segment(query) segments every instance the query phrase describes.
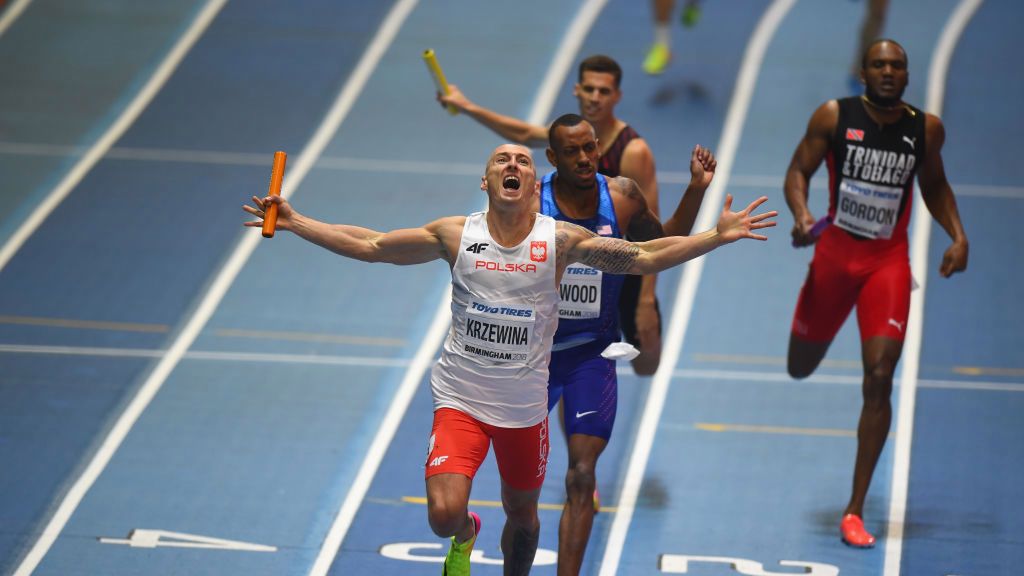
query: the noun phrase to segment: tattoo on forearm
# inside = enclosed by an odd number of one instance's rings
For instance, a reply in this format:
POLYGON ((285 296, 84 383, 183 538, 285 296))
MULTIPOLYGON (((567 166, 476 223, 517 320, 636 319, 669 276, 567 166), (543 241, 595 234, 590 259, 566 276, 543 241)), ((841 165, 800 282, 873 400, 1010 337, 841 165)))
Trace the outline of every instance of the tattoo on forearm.
POLYGON ((569 251, 568 247, 571 235, 576 234, 581 234, 590 237, 598 236, 594 232, 578 225, 562 221, 558 221, 555 236, 556 264, 557 269, 562 270, 568 264, 567 260, 569 251))
POLYGON ((557 230, 555 236, 556 269, 561 271, 566 265, 567 252, 566 247, 568 240, 568 233, 562 230, 557 230))
POLYGON ((587 252, 580 261, 589 266, 611 273, 623 274, 628 272, 633 266, 640 254, 640 250, 636 245, 623 240, 611 238, 603 238, 599 244, 587 252))

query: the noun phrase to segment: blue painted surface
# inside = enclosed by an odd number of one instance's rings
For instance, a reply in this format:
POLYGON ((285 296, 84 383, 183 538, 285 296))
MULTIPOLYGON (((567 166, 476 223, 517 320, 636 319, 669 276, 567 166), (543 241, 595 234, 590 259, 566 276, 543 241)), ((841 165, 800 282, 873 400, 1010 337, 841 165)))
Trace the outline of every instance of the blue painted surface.
MULTIPOLYGON (((37 0, 29 4, 15 24, 0 36, 0 84, 6 87, 0 94, 0 141, 4 144, 90 146, 108 129, 154 71, 202 4, 199 0, 177 1, 161 0, 142 3, 125 0, 78 2, 72 0, 37 0)), ((0 152, 0 170, 5 176, 5 186, 0 187, 0 197, 6 208, 0 218, 0 240, 5 241, 82 155, 38 156, 13 149, 0 152)))
MULTIPOLYGON (((1024 453, 1021 449, 1021 393, 920 389, 917 398, 913 452, 908 499, 907 534, 902 565, 904 574, 998 574, 1019 572, 1024 564, 1024 527, 1020 503, 1024 495, 1019 478, 1024 468, 1024 453)), ((929 249, 928 293, 925 303, 925 332, 921 352, 922 376, 965 381, 1020 382, 1020 372, 951 373, 950 367, 1020 368, 1020 343, 1024 330, 1024 308, 1020 302, 1019 275, 1024 259, 1019 251, 1023 238, 1014 220, 1022 200, 959 195, 958 205, 971 246, 968 272, 943 280, 936 271, 950 240, 941 228, 933 223, 929 249)), ((1012 146, 1000 143, 992 136, 1015 133, 1024 126, 1024 119, 1008 107, 1024 98, 1024 79, 1018 74, 1004 74, 998 65, 1004 54, 1020 52, 1024 46, 1013 25, 1024 15, 1024 8, 1015 2, 985 2, 964 32, 950 65, 943 117, 947 138, 943 156, 949 180, 995 186, 1022 186, 1024 169, 1013 157, 1012 146), (991 93, 983 106, 978 106, 979 90, 991 93)))
POLYGON ((125 394, 124 382, 131 382, 145 366, 145 360, 84 357, 43 356, 31 354, 3 354, 0 358, 0 398, 0 461, 4 471, 0 478, 0 568, 6 574, 8 566, 30 546, 41 528, 39 522, 50 512, 51 498, 67 489, 66 483, 84 464, 83 457, 93 449, 93 444, 109 425, 108 418, 122 406, 125 394))
MULTIPOLYGON (((45 558, 37 574, 273 574, 306 573, 440 301, 449 276, 443 263, 403 268, 350 262, 285 235, 261 243, 192 349, 228 355, 180 363, 45 558), (134 528, 170 530, 279 547, 272 553, 133 548, 97 542, 99 537, 123 538, 134 528), (231 353, 305 354, 351 365, 245 360, 231 353), (225 333, 239 330, 306 334, 297 338, 225 333)), ((717 432, 696 428, 701 422, 852 431, 860 401, 858 384, 739 381, 690 375, 673 380, 619 573, 656 573, 658 554, 728 555, 756 559, 773 571, 783 559, 823 561, 841 567, 843 574, 878 574, 884 550, 854 551, 839 545, 835 525, 847 494, 855 440, 849 435, 717 432)), ((450 117, 437 107, 419 52, 433 46, 449 78, 481 104, 524 117, 577 3, 528 2, 501 12, 484 3, 450 0, 416 7, 318 164, 295 191, 295 206, 319 218, 388 229, 479 209, 484 200, 474 168, 500 140, 465 117, 450 117), (441 175, 366 169, 367 160, 427 162, 451 167, 441 175), (336 167, 337 159, 364 161, 358 169, 336 167)), ((0 323, 0 344, 158 349, 166 345, 242 233, 238 205, 266 188, 266 167, 109 159, 100 163, 0 275, 0 315, 145 323, 153 333, 0 323)), ((119 146, 265 154, 283 148, 295 156, 315 129, 391 4, 317 1, 291 3, 232 1, 119 146)), ((919 389, 903 573, 1004 573, 1021 563, 1019 490, 1011 472, 1020 468, 1020 393, 919 389)), ((71 480, 153 361, 0 353, 0 466, 26 472, 0 477, 0 568, 11 570, 65 484, 71 480)), ((648 8, 627 0, 610 0, 579 53, 609 53, 625 66, 624 98, 617 111, 651 143, 661 172, 684 173, 693 143, 717 147, 742 50, 767 0, 737 9, 709 2, 697 28, 675 31, 675 60, 663 77, 646 77, 638 69, 651 34, 648 8)), ((925 378, 1021 383, 1015 345, 1024 318, 1015 294, 1019 239, 1010 220, 1020 198, 959 197, 973 250, 969 274, 943 281, 933 272, 947 240, 933 225, 921 375, 925 378), (953 372, 958 365, 1010 369, 990 376, 953 372)), ((798 2, 767 53, 728 188, 742 199, 765 193, 782 211, 781 174, 814 106, 845 91, 845 72, 863 2, 798 2), (752 185, 740 176, 779 177, 779 187, 752 185)), ((768 243, 729 247, 709 257, 678 369, 758 370, 780 376, 792 307, 810 254, 789 248, 786 212, 768 243), (709 359, 710 354, 742 354, 754 364, 709 359)), ((989 0, 968 29, 954 59, 944 118, 949 136, 945 156, 951 182, 1019 187, 1024 180, 1009 145, 983 145, 1024 122, 1014 107, 1024 92, 1023 79, 1007 73, 994 85, 1001 54, 1020 52, 1011 27, 1021 7, 989 0)), ((429 388, 422 382, 330 572, 437 573, 438 565, 381 558, 380 546, 399 541, 444 544, 428 530, 424 506, 400 500, 423 495, 423 457, 430 424, 429 388)), ((918 1, 893 3, 888 31, 911 52, 911 101, 922 105, 927 61, 954 0, 918 1)), ((646 380, 621 376, 618 429, 597 473, 605 505, 615 505, 647 392, 646 380)), ((97 106, 47 117, 48 100, 38 98, 39 115, 20 114, 14 136, 37 133, 45 143, 79 143, 103 123, 97 106)), ((54 180, 66 158, 0 156, 20 193, 54 180)), ((881 533, 888 506, 891 449, 885 451, 868 498, 868 525, 881 533)), ((153 50, 124 55, 107 72, 124 86, 152 61, 158 34, 126 25, 126 33, 148 36, 153 50)), ((553 422, 552 457, 541 500, 555 505, 563 500, 564 445, 553 422)), ((614 515, 598 515, 583 572, 596 574, 614 515)), ((477 548, 497 558, 502 512, 483 506, 484 530, 477 548)), ((146 6, 152 30, 173 31, 187 11, 171 5, 146 6)), ((497 470, 489 458, 475 481, 474 499, 499 500, 497 470)), ((38 42, 41 20, 30 11, 0 41, 38 42)), ((857 360, 856 331, 850 322, 837 339, 829 359, 857 360)), ((541 548, 557 549, 558 510, 543 510, 541 548)), ((550 115, 575 110, 574 66, 550 115)), ((663 273, 658 289, 668 319, 680 274, 663 273)), ((663 211, 675 205, 682 186, 661 184, 663 211)), ((819 372, 857 379, 860 370, 840 365, 819 372)), ((107 115, 128 92, 107 87, 107 115)), ((498 566, 479 565, 473 573, 499 574, 498 566)), ((554 574, 554 566, 536 566, 534 574, 554 574)), ((825 206, 819 189, 811 208, 825 206)), ((692 574, 721 573, 694 566, 692 574)), ((89 9, 114 10, 107 1, 89 9)))

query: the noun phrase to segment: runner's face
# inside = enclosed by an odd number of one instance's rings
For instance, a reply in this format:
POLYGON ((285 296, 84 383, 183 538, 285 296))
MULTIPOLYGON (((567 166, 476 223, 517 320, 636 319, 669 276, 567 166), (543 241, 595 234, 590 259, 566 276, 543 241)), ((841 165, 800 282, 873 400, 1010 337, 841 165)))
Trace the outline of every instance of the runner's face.
POLYGON ((611 73, 584 71, 580 82, 574 87, 574 94, 579 102, 580 115, 590 123, 600 123, 614 117, 614 108, 621 96, 620 90, 616 87, 614 77, 611 73))
POLYGON ((593 128, 588 122, 582 122, 574 126, 560 126, 556 127, 555 141, 558 148, 548 150, 549 161, 556 167, 559 179, 577 188, 591 188, 595 186, 600 150, 593 128))
POLYGON ((907 60, 905 52, 897 45, 891 42, 881 42, 871 47, 867 55, 862 72, 868 98, 874 102, 884 105, 895 105, 900 101, 907 85, 909 76, 907 66, 907 60))
POLYGON ((536 174, 530 149, 518 145, 506 144, 496 148, 489 159, 485 175, 482 179, 481 189, 487 191, 491 202, 515 203, 520 202, 527 206, 537 192, 536 174))

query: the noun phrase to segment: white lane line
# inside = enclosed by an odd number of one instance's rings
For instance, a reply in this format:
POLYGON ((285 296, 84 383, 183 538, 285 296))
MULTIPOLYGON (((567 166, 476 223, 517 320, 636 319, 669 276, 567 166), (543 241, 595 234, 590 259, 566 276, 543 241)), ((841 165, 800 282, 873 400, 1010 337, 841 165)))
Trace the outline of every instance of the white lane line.
MULTIPOLYGON (((413 365, 414 359, 383 357, 302 354, 233 352, 190 350, 184 354, 183 359, 208 361, 310 365, 336 365, 366 367, 408 367, 413 365)), ((803 380, 794 380, 786 374, 775 372, 715 370, 709 369, 677 369, 672 372, 672 377, 691 382, 703 380, 721 380, 742 382, 779 383, 813 387, 825 385, 861 386, 862 378, 858 376, 815 374, 803 380)), ((145 349, 36 345, 0 344, 0 353, 17 354, 64 355, 77 356, 125 358, 158 358, 167 352, 162 349, 145 349)), ((918 388, 982 391, 1024 392, 1024 383, 957 380, 943 380, 921 379, 917 381, 918 388)), ((617 371, 624 376, 633 374, 632 368, 622 367, 617 371)), ((895 379, 894 384, 899 386, 899 380, 895 379)))
POLYGON ((12 3, 0 15, 0 36, 2 36, 11 25, 22 13, 32 0, 16 0, 12 3))
MULTIPOLYGON (((156 365, 118 419, 80 476, 71 487, 37 541, 13 576, 29 576, 52 545, 92 485, 105 468, 141 414, 150 403, 207 322, 261 239, 259 233, 243 233, 233 253, 219 272, 210 287, 165 354, 156 365)), ((288 197, 303 180, 346 116, 406 17, 418 0, 402 0, 393 7, 336 99, 321 125, 298 157, 289 174, 288 186, 282 190, 282 196, 288 197)), ((225 2, 222 0, 208 4, 197 19, 209 22, 225 2)), ((194 24, 187 35, 198 29, 194 24)), ((174 52, 183 45, 180 41, 174 52)))
MULTIPOLYGON (((614 517, 600 571, 600 576, 613 576, 617 573, 626 537, 632 518, 673 372, 678 362, 705 259, 701 257, 685 264, 663 348, 662 359, 658 370, 652 379, 650 390, 627 468, 619 504, 619 513, 614 517)), ((723 129, 721 143, 717 152, 718 170, 699 213, 695 230, 705 230, 714 226, 722 204, 744 124, 765 52, 778 27, 796 0, 774 0, 762 16, 747 45, 723 129)), ((746 200, 736 199, 741 206, 746 200)))
MULTIPOLYGON (((434 361, 436 351, 449 330, 451 290, 450 284, 439 304, 431 325, 405 376, 373 441, 354 483, 340 509, 309 576, 325 576, 334 560, 379 467, 420 382, 434 361)), ((582 43, 607 0, 587 0, 575 17, 558 48, 535 98, 527 121, 538 124, 545 123, 562 84, 582 43)), ((479 174, 478 167, 472 174, 479 174)))
MULTIPOLYGON (((433 162, 346 157, 320 156, 315 163, 315 169, 430 175, 478 176, 480 171, 479 163, 463 162, 433 162)), ((265 153, 247 153, 201 150, 113 147, 107 153, 104 159, 163 162, 173 162, 227 166, 265 166, 267 162, 265 153)), ((0 154, 29 156, 74 157, 82 156, 87 151, 87 147, 0 141, 0 154)), ((952 183, 958 197, 1024 199, 1024 186, 1002 186, 962 183, 952 183)), ((747 188, 779 190, 783 187, 784 176, 733 174, 730 179, 731 189, 747 188)), ((665 184, 685 184, 689 182, 689 172, 659 171, 657 177, 659 182, 665 184)), ((810 191, 827 191, 827 181, 823 178, 812 179, 810 191)))
MULTIPOLYGON (((914 220, 911 243, 911 271, 921 287, 912 297, 900 377, 901 383, 897 414, 890 503, 885 540, 884 576, 898 576, 900 572, 910 465, 916 391, 922 339, 924 302, 928 273, 928 249, 931 219, 918 188, 915 195, 913 208, 914 220)), ((962 0, 951 15, 940 35, 930 66, 925 110, 936 115, 941 114, 947 73, 954 49, 965 27, 980 5, 982 0, 962 0)))
POLYGON ((209 0, 170 51, 157 69, 116 120, 88 150, 58 184, 23 222, 0 249, 0 271, 2 271, 13 256, 45 220, 81 181, 113 145, 129 128, 161 89, 228 0, 209 0))

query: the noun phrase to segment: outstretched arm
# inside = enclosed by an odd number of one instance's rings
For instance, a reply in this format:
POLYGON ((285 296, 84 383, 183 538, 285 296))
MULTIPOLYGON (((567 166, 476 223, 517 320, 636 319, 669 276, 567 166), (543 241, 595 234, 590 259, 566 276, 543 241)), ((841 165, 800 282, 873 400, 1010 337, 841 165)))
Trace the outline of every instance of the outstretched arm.
POLYGON ((479 106, 468 99, 457 86, 449 84, 449 95, 438 93, 437 100, 445 107, 450 105, 455 107, 504 138, 514 142, 532 147, 542 147, 547 145, 548 140, 548 130, 545 126, 534 125, 510 116, 503 115, 489 109, 479 106))
POLYGON ((713 179, 717 165, 717 161, 711 151, 697 144, 692 152, 690 163, 691 179, 672 216, 663 223, 665 235, 689 235, 695 222, 706 191, 713 179))
POLYGON ((795 151, 785 177, 784 192, 787 203, 794 219, 794 226, 792 231, 793 245, 799 247, 812 245, 817 239, 810 233, 816 221, 808 207, 808 191, 810 178, 820 165, 826 154, 838 122, 839 109, 837 101, 833 100, 820 106, 811 117, 805 134, 795 151))
MULTIPOLYGON (((752 232, 759 229, 775 226, 775 221, 769 219, 778 215, 773 211, 752 215, 753 210, 767 201, 767 197, 758 198, 741 212, 731 212, 732 196, 727 194, 721 217, 715 229, 691 236, 671 236, 643 242, 633 243, 618 239, 593 236, 581 237, 563 243, 568 249, 567 258, 568 262, 578 261, 606 272, 624 274, 648 274, 655 273, 708 253, 716 248, 743 238, 766 240, 768 237, 752 232)), ((573 230, 565 226, 566 231, 573 230)))
POLYGON ((945 174, 941 151, 945 138, 944 126, 939 118, 928 113, 925 118, 926 142, 926 153, 918 178, 923 198, 930 213, 943 228, 953 241, 950 247, 945 251, 939 272, 944 277, 948 277, 955 273, 966 270, 968 258, 968 241, 961 222, 955 198, 945 174))
POLYGON ((453 217, 437 220, 423 227, 381 232, 356 226, 325 223, 303 215, 294 210, 286 200, 279 196, 268 196, 261 199, 253 195, 253 206, 244 205, 243 209, 259 219, 243 223, 250 227, 261 227, 265 209, 271 202, 278 205, 277 229, 290 231, 308 241, 343 256, 367 262, 382 262, 403 265, 416 264, 441 259, 451 262, 450 251, 446 244, 453 240, 452 236, 461 232, 463 217, 453 217))

